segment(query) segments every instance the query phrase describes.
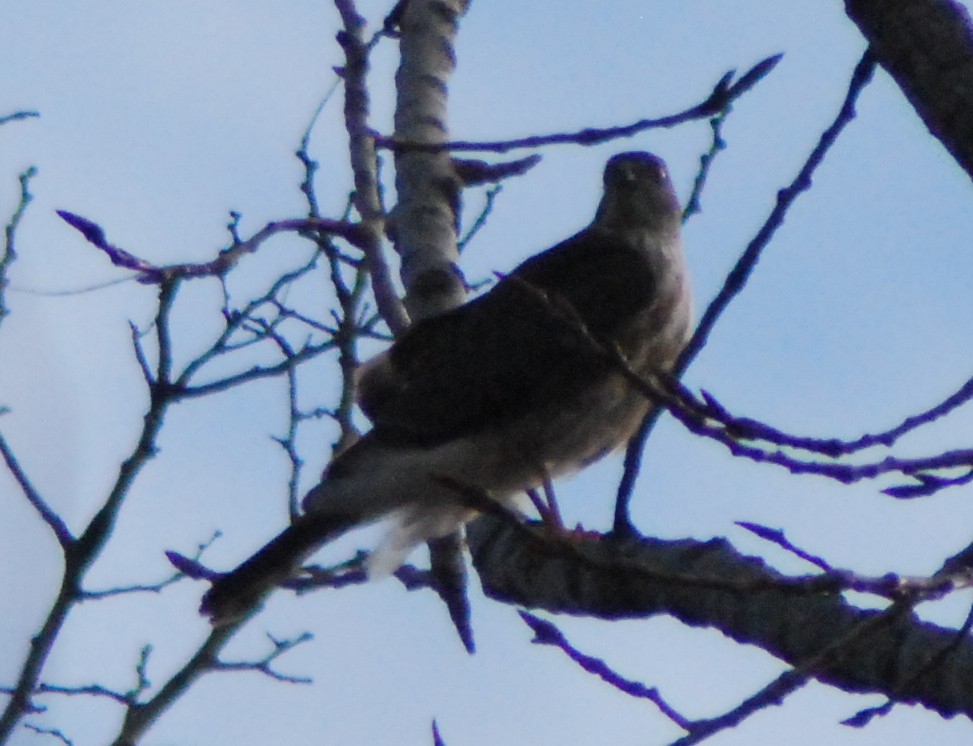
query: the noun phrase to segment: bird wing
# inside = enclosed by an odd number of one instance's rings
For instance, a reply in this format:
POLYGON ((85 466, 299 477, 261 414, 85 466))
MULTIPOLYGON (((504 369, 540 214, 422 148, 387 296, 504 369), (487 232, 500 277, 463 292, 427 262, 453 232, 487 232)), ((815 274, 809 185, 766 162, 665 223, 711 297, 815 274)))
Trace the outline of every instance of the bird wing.
POLYGON ((458 308, 418 323, 384 355, 382 361, 361 379, 362 407, 373 420, 375 432, 386 441, 433 445, 503 425, 549 403, 566 401, 604 376, 609 368, 577 334, 578 320, 601 341, 610 343, 629 320, 653 301, 655 283, 652 268, 644 251, 616 234, 591 227, 523 263, 486 294, 458 308))

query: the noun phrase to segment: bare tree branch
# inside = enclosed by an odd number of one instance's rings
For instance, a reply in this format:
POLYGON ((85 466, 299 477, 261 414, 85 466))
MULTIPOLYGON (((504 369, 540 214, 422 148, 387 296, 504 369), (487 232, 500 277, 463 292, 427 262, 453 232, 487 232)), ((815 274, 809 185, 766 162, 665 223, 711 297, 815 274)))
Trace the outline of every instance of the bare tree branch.
POLYGON ((82 582, 89 568, 112 535, 119 511, 138 474, 156 451, 156 441, 169 406, 175 401, 172 377, 173 354, 170 323, 171 314, 181 277, 165 274, 159 280, 159 298, 154 324, 157 347, 157 361, 149 386, 149 407, 135 448, 122 463, 115 481, 106 499, 79 537, 64 547, 65 562, 61 586, 54 602, 39 632, 34 636, 9 700, 0 718, 0 742, 4 742, 31 706, 30 697, 37 687, 40 674, 71 608, 83 597, 82 582))
POLYGON ((454 626, 467 653, 473 654, 476 648, 472 624, 472 613, 468 593, 468 575, 464 553, 465 541, 461 532, 457 531, 442 537, 429 541, 430 565, 429 577, 432 581, 432 587, 442 600, 448 611, 454 626))
MULTIPOLYGON (((400 274, 406 291, 404 304, 413 323, 462 304, 466 297, 466 282, 458 265, 459 251, 457 243, 463 183, 447 151, 394 151, 397 199, 388 230, 401 260, 400 274)), ((447 93, 456 58, 454 43, 460 20, 468 5, 468 0, 410 0, 402 5, 399 19, 400 63, 396 73, 395 137, 400 139, 437 144, 448 138, 447 93)), ((428 543, 434 586, 447 607, 466 650, 474 650, 465 560, 461 552, 463 538, 457 533, 428 543)))
MULTIPOLYGON (((128 700, 126 694, 97 684, 78 686, 65 686, 45 683, 41 683, 36 688, 34 694, 55 694, 69 696, 88 696, 99 697, 112 700, 121 704, 127 704, 128 700)), ((7 687, 0 687, 0 692, 7 694, 12 694, 13 690, 7 687)))
POLYGON ((24 471, 4 436, 0 432, 0 452, 7 467, 14 479, 20 487, 25 497, 41 518, 48 526, 54 534, 62 549, 66 551, 73 543, 75 539, 65 523, 40 494, 24 471))
POLYGON ((15 235, 18 227, 29 204, 33 198, 29 190, 29 182, 37 173, 36 168, 30 167, 19 175, 20 193, 19 202, 5 228, 5 242, 3 251, 0 255, 0 325, 9 313, 5 300, 10 266, 16 258, 15 243, 15 235))
POLYGON ((483 207, 477 217, 463 236, 457 241, 457 249, 461 253, 469 243, 483 227, 492 212, 495 201, 502 189, 502 185, 497 185, 487 190, 483 207))
POLYGON ((217 659, 212 670, 229 672, 240 671, 251 671, 260 673, 280 682, 298 684, 309 684, 314 682, 311 678, 284 674, 272 669, 274 661, 295 647, 311 640, 313 636, 308 631, 292 639, 278 639, 269 634, 267 636, 273 646, 272 650, 264 657, 256 661, 230 662, 217 659))
POLYGON ((967 8, 954 0, 910 0, 906 2, 873 2, 869 0, 845 0, 845 10, 869 43, 869 51, 894 79, 933 135, 940 140, 961 167, 973 178, 973 28, 967 8))
POLYGON ((352 0, 334 0, 342 19, 345 30, 337 37, 346 55, 346 63, 342 73, 345 85, 345 122, 349 137, 349 153, 355 182, 354 203, 362 221, 363 234, 363 246, 378 310, 394 335, 398 335, 408 326, 409 319, 397 295, 388 265, 382 251, 382 229, 386 221, 379 194, 377 160, 374 139, 368 125, 370 101, 366 81, 368 70, 368 49, 363 36, 365 21, 357 12, 352 0))
POLYGON ((244 616, 235 622, 214 628, 204 642, 186 664, 167 681, 152 698, 145 702, 134 703, 127 708, 122 724, 112 746, 134 746, 153 723, 199 678, 217 667, 218 654, 239 628, 249 620, 249 616, 244 616))
MULTIPOLYGON (((255 662, 234 663, 220 661, 219 654, 240 628, 244 626, 258 610, 253 608, 250 613, 239 618, 230 623, 214 628, 196 652, 158 691, 152 698, 144 702, 134 702, 129 705, 119 732, 113 742, 113 746, 134 746, 153 723, 186 691, 200 678, 209 672, 231 670, 254 670, 277 679, 293 683, 305 683, 302 678, 290 676, 273 671, 270 664, 279 656, 310 638, 305 634, 291 640, 279 641, 271 637, 275 647, 265 658, 255 662)), ((409 590, 429 586, 424 580, 429 574, 403 566, 395 574, 409 590)), ((320 587, 324 586, 341 587, 346 584, 364 583, 366 579, 363 572, 351 573, 347 583, 340 582, 341 576, 331 576, 332 582, 321 582, 310 585, 298 579, 287 584, 292 587, 320 587)))
POLYGON ((341 78, 337 76, 334 82, 320 102, 305 130, 300 142, 299 147, 295 154, 303 166, 305 175, 300 187, 308 203, 308 217, 320 219, 321 215, 314 186, 314 178, 319 165, 310 155, 309 151, 311 134, 322 112, 338 88, 341 82, 341 78))
MULTIPOLYGON (((160 581, 153 583, 145 583, 114 587, 101 590, 93 590, 83 589, 79 590, 77 598, 81 601, 99 600, 111 597, 136 593, 160 593, 165 589, 187 576, 182 572, 176 572, 160 581)), ((217 531, 206 541, 199 543, 192 559, 197 562, 212 543, 221 536, 221 532, 217 531)), ((143 658, 137 669, 140 673, 140 681, 144 681, 144 671, 149 650, 143 652, 143 658)))
MULTIPOLYGON (((406 290, 405 307, 413 321, 431 316, 463 303, 466 296, 465 280, 458 266, 457 232, 462 184, 449 156, 442 148, 430 150, 395 151, 397 202, 390 227, 395 247, 401 257, 401 277, 406 290)), ((400 24, 400 44, 401 60, 396 76, 397 101, 395 115, 396 138, 439 146, 448 138, 447 107, 448 81, 455 65, 454 40, 460 19, 466 8, 467 0, 411 0, 404 7, 400 24)))
POLYGON ((636 372, 616 347, 596 338, 574 318, 560 313, 552 298, 527 283, 523 283, 525 290, 536 293, 538 302, 549 307, 553 319, 562 323, 565 331, 575 334, 578 342, 587 345, 591 354, 602 358, 627 380, 629 384, 657 407, 665 408, 690 431, 721 443, 734 455, 760 463, 768 463, 780 466, 795 474, 813 474, 830 478, 846 484, 895 473, 911 477, 918 483, 887 487, 882 491, 887 495, 902 499, 928 495, 947 486, 973 481, 973 449, 956 449, 930 456, 914 458, 887 457, 882 460, 858 464, 813 461, 793 456, 779 449, 773 450, 746 444, 743 440, 765 439, 775 445, 803 448, 835 457, 842 455, 843 442, 835 439, 819 440, 792 436, 753 420, 733 418, 712 396, 706 395, 706 402, 701 402, 674 378, 663 372, 649 377, 636 372), (943 477, 932 472, 963 469, 964 473, 958 477, 943 477))
POLYGON ((158 307, 155 322, 159 352, 154 384, 150 388, 150 404, 137 445, 121 466, 115 482, 105 501, 79 537, 63 547, 65 559, 61 587, 39 633, 34 636, 11 696, 0 718, 0 743, 4 742, 31 706, 30 697, 37 685, 41 671, 51 651, 70 610, 79 598, 82 581, 87 571, 111 535, 122 503, 137 475, 155 452, 155 442, 163 421, 164 414, 171 400, 167 394, 171 367, 171 345, 169 339, 169 318, 179 280, 165 277, 160 282, 158 307))
MULTIPOLYGON (((973 606, 963 624, 957 631, 952 642, 930 655, 924 666, 912 672, 899 687, 899 691, 906 685, 927 674, 935 674, 936 669, 966 641, 973 626, 973 606)), ((851 717, 841 723, 853 727, 865 727, 874 717, 887 715, 893 708, 896 701, 889 697, 882 705, 863 709, 851 717)))
POLYGON ((866 54, 860 61, 853 72, 847 93, 837 116, 821 137, 792 183, 778 193, 776 203, 769 216, 729 274, 720 292, 707 308, 690 343, 683 353, 677 366, 677 371, 683 371, 704 346, 716 322, 729 304, 742 290, 759 259, 762 252, 783 222, 790 207, 801 194, 810 188, 813 174, 843 130, 855 118, 855 104, 861 91, 870 80, 874 69, 874 61, 866 54))
MULTIPOLYGON (((290 461, 289 508, 296 516, 300 462, 297 440, 300 424, 311 417, 332 416, 342 429, 337 451, 356 437, 352 415, 358 338, 380 335, 381 318, 396 335, 410 323, 461 303, 467 289, 456 259, 462 188, 525 172, 539 155, 499 164, 451 158, 451 151, 496 151, 558 143, 587 145, 709 117, 713 141, 704 155, 685 217, 698 210, 699 195, 722 141, 720 128, 732 104, 774 68, 781 56, 767 58, 738 79, 728 72, 705 101, 676 115, 613 127, 478 143, 448 140, 446 86, 455 60, 453 41, 468 0, 400 0, 370 39, 352 0, 335 0, 344 28, 338 39, 347 60, 309 124, 299 148, 309 218, 270 222, 249 238, 240 238, 240 213, 230 212, 230 244, 207 263, 158 266, 108 242, 100 225, 69 212, 59 214, 113 262, 160 292, 154 320, 143 332, 131 325, 134 354, 150 397, 141 434, 94 518, 77 539, 33 485, 1 432, 0 454, 22 493, 59 540, 65 558, 61 588, 29 649, 0 719, 0 743, 19 726, 70 743, 63 731, 24 722, 39 695, 90 696, 116 702, 126 711, 114 744, 132 746, 205 673, 249 670, 293 684, 309 680, 276 671, 275 660, 310 636, 275 640, 268 655, 252 661, 226 661, 220 653, 248 618, 217 628, 158 690, 147 678, 148 646, 136 667, 137 683, 127 692, 100 683, 68 687, 42 681, 42 671, 68 613, 78 602, 122 594, 159 591, 182 577, 97 591, 84 590, 85 575, 113 534, 121 506, 143 466, 154 455, 167 407, 267 377, 286 376, 289 424, 281 442, 290 461), (313 186, 317 164, 310 155, 310 133, 322 108, 341 82, 345 83, 345 116, 355 188, 350 198, 360 221, 322 219, 313 186), (314 254, 301 267, 272 279, 268 291, 236 306, 226 277, 244 257, 281 232, 294 232, 313 242, 314 254), (180 368, 182 339, 171 321, 182 281, 213 277, 223 292, 223 326, 208 348, 180 368), (369 127, 368 54, 385 37, 402 41, 394 137, 380 137, 369 127), (301 407, 298 365, 334 349, 344 382, 335 407, 301 407), (331 284, 338 300, 333 311, 309 312, 288 303, 291 286, 320 279, 331 284), (393 149, 400 203, 387 221, 376 146, 393 149), (383 228, 402 255, 406 305, 401 303, 383 250, 383 228), (363 296, 370 276, 378 309, 368 308, 363 296), (206 381, 220 361, 240 364, 206 381), (364 251, 364 259, 347 254, 338 238, 364 251)), ((653 688, 622 678, 601 661, 576 650, 553 625, 524 612, 539 642, 555 645, 581 666, 623 691, 652 701, 689 735, 676 743, 696 743, 779 701, 813 677, 850 691, 882 692, 889 702, 856 714, 848 723, 863 724, 900 702, 920 702, 946 715, 973 712, 968 682, 973 669, 972 612, 960 630, 947 630, 917 621, 912 608, 973 584, 967 550, 931 577, 859 576, 793 544, 782 531, 743 522, 740 526, 815 566, 815 575, 787 577, 735 552, 727 542, 666 542, 585 536, 566 543, 544 535, 470 485, 456 484, 458 498, 490 515, 471 527, 470 544, 487 593, 500 600, 604 618, 669 614, 689 625, 718 627, 737 641, 759 645, 794 667, 720 717, 694 721, 679 715, 653 688), (868 593, 890 602, 882 612, 852 607, 840 595, 845 589, 868 593)), ((592 337, 593 354, 603 355, 646 396, 666 407, 693 432, 718 440, 736 455, 846 482, 892 473, 909 475, 915 482, 885 489, 894 497, 914 497, 973 480, 973 447, 925 457, 853 463, 846 457, 873 446, 886 446, 973 399, 973 378, 943 401, 887 430, 850 440, 795 436, 748 417, 735 416, 707 391, 698 396, 665 377, 637 377, 617 352, 592 337)), ((972 160, 964 81, 971 47, 968 18, 949 0, 894 3, 877 22, 870 4, 846 0, 846 7, 873 45, 870 53, 891 70, 926 120, 969 171, 972 160), (939 42, 915 30, 952 25, 956 39, 939 42), (916 8, 929 8, 928 18, 910 18, 916 8), (940 91, 941 80, 962 90, 940 91), (955 70, 943 69, 954 53, 955 70)), ((678 369, 682 371, 699 352, 724 309, 742 291, 762 252, 838 134, 854 114, 855 99, 875 66, 867 54, 855 70, 843 108, 738 262, 705 315, 678 369)), ((401 567, 395 574, 408 589, 433 588, 443 596, 467 649, 474 646, 459 534, 433 545, 432 571, 401 567)), ((366 582, 358 557, 336 568, 309 568, 283 585, 299 593, 366 582)), ((0 259, 0 321, 17 226, 29 200, 30 170, 21 175, 21 202, 7 227, 7 247, 0 259)), ((639 442, 630 449, 616 507, 616 530, 629 525, 627 506, 643 454, 639 442)), ((462 242, 470 240, 491 210, 493 192, 462 242)), ((189 559, 184 571, 205 579, 215 574, 189 559)), ((37 115, 34 111, 0 117, 0 124, 37 115)), ((444 742, 433 720, 434 743, 444 742)), ((654 420, 646 419, 642 443, 654 420)))
MULTIPOLYGON (((185 389, 200 370, 219 356, 238 348, 269 341, 265 334, 259 332, 248 337, 246 341, 234 346, 233 340, 238 333, 246 329, 247 323, 252 321, 260 309, 265 306, 273 308, 280 316, 284 316, 283 306, 276 300, 290 285, 310 272, 317 265, 318 255, 316 251, 304 264, 275 278, 265 293, 252 299, 239 309, 231 310, 225 307, 224 314, 225 327, 220 336, 202 353, 186 365, 181 373, 172 384, 176 388, 185 389)), ((331 330, 324 330, 330 334, 331 330)))
MULTIPOLYGON (((738 642, 757 645, 797 667, 811 661, 866 622, 870 625, 885 612, 856 609, 836 594, 795 592, 795 585, 756 558, 740 556, 724 539, 705 542, 603 537, 598 540, 558 542, 518 528, 495 517, 483 517, 468 526, 468 542, 486 594, 499 601, 552 611, 610 619, 670 615, 690 626, 713 626, 738 642), (699 582, 679 582, 679 577, 694 578, 699 582), (746 592, 739 583, 755 584, 746 592)), ((813 672, 815 678, 850 692, 880 692, 903 702, 919 702, 947 717, 958 713, 973 714, 973 696, 965 683, 973 674, 973 644, 966 638, 934 671, 910 680, 909 675, 926 665, 930 654, 956 643, 955 631, 920 622, 905 613, 867 628, 867 638, 841 642, 841 654, 813 672)))
POLYGON ((886 430, 867 434, 849 440, 834 438, 814 438, 789 434, 751 418, 733 416, 708 392, 702 391, 707 406, 700 407, 699 411, 723 423, 736 437, 748 439, 762 439, 776 444, 813 452, 835 458, 878 446, 891 447, 903 436, 946 415, 973 398, 973 378, 966 381, 958 390, 939 403, 917 414, 908 416, 900 423, 886 430))
POLYGON ((710 119, 710 125, 712 132, 712 138, 710 148, 700 158, 700 164, 690 196, 687 200, 683 215, 683 223, 687 222, 692 216, 701 212, 701 196, 711 169, 716 157, 727 145, 722 137, 722 127, 729 113, 728 108, 710 119))
POLYGON ((817 673, 821 672, 843 653, 857 644, 867 643, 868 639, 910 612, 913 603, 902 599, 879 614, 860 620, 845 634, 802 662, 793 669, 786 671, 758 692, 744 700, 740 705, 717 717, 693 723, 688 735, 673 742, 669 746, 688 746, 699 743, 717 733, 737 726, 747 718, 768 707, 781 705, 786 697, 801 688, 817 673))
POLYGON ((364 264, 356 266, 351 286, 346 284, 342 275, 341 259, 332 245, 325 250, 329 262, 331 282, 335 290, 340 310, 334 314, 336 326, 333 336, 338 352, 338 364, 341 374, 341 390, 334 411, 334 418, 340 429, 339 437, 333 448, 333 452, 338 453, 351 446, 360 436, 354 423, 353 412, 356 403, 357 391, 356 371, 359 365, 358 341, 362 335, 362 325, 360 317, 369 275, 364 264))
POLYGON ((54 728, 48 728, 24 722, 23 727, 40 735, 48 735, 53 737, 60 741, 67 746, 74 746, 73 741, 64 734, 60 729, 54 728))
POLYGON ((778 54, 760 61, 737 81, 731 84, 735 71, 730 71, 724 75, 706 100, 677 114, 655 119, 643 119, 628 125, 603 128, 586 128, 578 131, 529 136, 517 139, 489 141, 423 141, 418 138, 406 138, 401 132, 389 138, 375 133, 376 145, 396 151, 440 152, 444 150, 452 152, 475 151, 507 152, 514 149, 539 147, 558 144, 597 145, 615 139, 630 137, 650 129, 671 127, 698 119, 715 116, 729 108, 736 99, 749 90, 775 67, 783 55, 778 54))
MULTIPOLYGON (((778 193, 776 204, 765 222, 728 275, 721 290, 708 306, 693 336, 673 368, 676 376, 680 375, 704 347, 714 326, 730 303, 742 290, 765 248, 784 220, 789 209, 799 195, 810 187, 812 175, 842 131, 855 116, 855 103, 861 91, 871 78, 875 63, 867 53, 860 61, 853 72, 846 96, 836 118, 823 134, 793 182, 778 193)), ((628 446, 625 457, 624 472, 617 491, 613 529, 621 533, 635 533, 629 514, 629 507, 636 477, 640 470, 645 443, 659 415, 659 409, 652 408, 628 446)))
POLYGON ((586 671, 597 676, 610 685, 630 696, 650 700, 668 718, 677 725, 687 731, 692 729, 693 723, 681 715, 667 703, 656 687, 647 687, 639 682, 627 679, 609 668, 604 661, 584 654, 571 645, 560 630, 553 624, 521 609, 518 613, 535 634, 532 643, 553 646, 561 650, 573 661, 586 671))
POLYGON ((0 116, 0 126, 10 122, 30 118, 40 117, 39 111, 18 111, 8 115, 0 116))
POLYGON ((432 724, 433 746, 446 746, 444 741, 440 734, 437 722, 433 720, 432 724))
POLYGON ((292 355, 273 365, 255 366, 235 374, 203 384, 174 388, 172 392, 173 397, 179 400, 191 398, 197 398, 218 392, 225 391, 231 388, 258 380, 278 376, 285 373, 301 363, 314 358, 324 352, 334 348, 334 340, 328 340, 318 344, 310 344, 306 345, 292 355))
POLYGON ((292 219, 269 222, 249 239, 220 251, 216 259, 208 263, 156 266, 108 242, 101 227, 88 219, 60 209, 58 215, 83 235, 87 241, 103 251, 114 265, 137 272, 139 281, 148 284, 158 284, 167 278, 192 279, 225 275, 244 256, 257 250, 264 241, 281 232, 312 233, 316 232, 337 235, 360 247, 366 242, 361 225, 321 218, 292 219))

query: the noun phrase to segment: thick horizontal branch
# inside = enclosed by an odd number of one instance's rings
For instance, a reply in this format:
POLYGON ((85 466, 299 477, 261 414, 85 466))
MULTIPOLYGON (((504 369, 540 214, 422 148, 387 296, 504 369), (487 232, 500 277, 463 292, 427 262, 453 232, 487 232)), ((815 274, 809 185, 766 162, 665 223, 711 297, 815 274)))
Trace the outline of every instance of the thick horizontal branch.
MULTIPOLYGON (((500 601, 549 611, 609 619, 670 615, 688 625, 714 627, 738 642, 756 645, 797 667, 883 612, 858 609, 845 602, 839 594, 796 594, 786 588, 795 580, 770 569, 761 559, 739 555, 725 539, 705 542, 603 537, 592 541, 556 542, 527 532, 494 517, 482 517, 468 526, 468 542, 486 594, 500 601), (743 593, 732 586, 742 583, 765 589, 743 593), (680 582, 679 577, 699 578, 699 583, 680 582)), ((973 690, 967 685, 973 675, 973 644, 967 639, 957 642, 956 631, 921 622, 909 613, 873 631, 864 639, 844 646, 841 655, 813 674, 817 679, 850 692, 880 692, 899 702, 919 703, 946 716, 962 713, 973 717, 973 690), (956 648, 935 669, 924 670, 929 659, 952 644, 956 648)))

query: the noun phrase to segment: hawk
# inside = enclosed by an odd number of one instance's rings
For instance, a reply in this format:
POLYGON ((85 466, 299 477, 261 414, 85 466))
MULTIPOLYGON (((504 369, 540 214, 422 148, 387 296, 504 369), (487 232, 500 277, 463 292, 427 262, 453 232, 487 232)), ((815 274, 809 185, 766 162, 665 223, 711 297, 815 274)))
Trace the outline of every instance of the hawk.
POLYGON ((416 324, 387 350, 360 368, 359 402, 374 428, 330 463, 321 482, 303 498, 303 515, 238 568, 217 578, 202 600, 201 611, 219 625, 248 613, 323 543, 356 526, 385 517, 392 528, 368 562, 371 575, 392 572, 418 543, 453 532, 476 513, 458 493, 457 485, 467 485, 504 504, 553 477, 576 471, 627 442, 651 405, 607 358, 592 351, 591 338, 620 352, 634 370, 645 373, 664 371, 672 365, 688 339, 692 321, 691 298, 680 238, 681 210, 664 161, 648 152, 627 152, 610 158, 604 172, 604 193, 592 223, 577 234, 522 263, 485 294, 460 307, 416 324))

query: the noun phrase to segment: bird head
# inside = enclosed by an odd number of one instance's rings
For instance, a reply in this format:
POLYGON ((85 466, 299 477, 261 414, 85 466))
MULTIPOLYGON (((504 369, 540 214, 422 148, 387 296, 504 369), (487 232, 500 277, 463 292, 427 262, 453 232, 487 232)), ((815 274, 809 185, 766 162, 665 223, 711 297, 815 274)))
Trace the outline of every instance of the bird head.
POLYGON ((678 231, 681 218, 681 209, 664 160, 650 153, 636 151, 617 154, 608 161, 604 174, 604 195, 596 213, 595 224, 603 227, 617 229, 648 229, 666 231, 678 231))

